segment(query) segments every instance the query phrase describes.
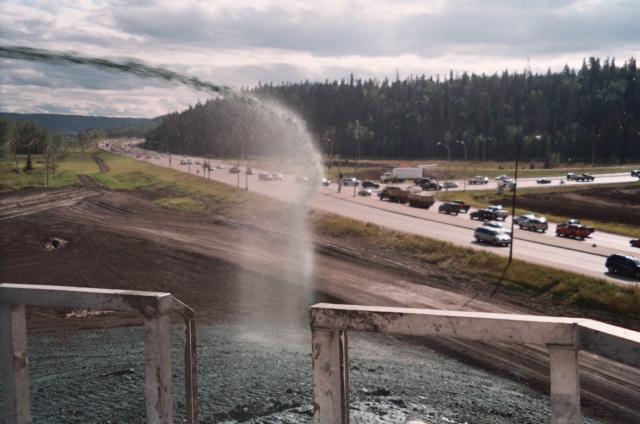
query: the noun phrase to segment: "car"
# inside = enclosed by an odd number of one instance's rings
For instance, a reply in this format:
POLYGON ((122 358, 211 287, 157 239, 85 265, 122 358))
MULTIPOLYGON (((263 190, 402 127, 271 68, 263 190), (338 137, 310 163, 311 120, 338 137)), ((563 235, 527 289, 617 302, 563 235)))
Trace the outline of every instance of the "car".
POLYGON ((364 188, 371 188, 376 189, 380 188, 380 184, 378 184, 372 181, 363 181, 361 185, 364 188))
POLYGON ((354 177, 343 177, 341 181, 342 181, 342 185, 346 187, 351 187, 356 186, 356 187, 360 185, 360 182, 354 177))
POLYGON ((423 190, 430 191, 439 191, 443 189, 442 185, 434 181, 431 181, 431 182, 420 184, 423 190))
POLYGON ((567 173, 566 176, 567 181, 571 181, 575 179, 576 176, 575 173, 567 173))
POLYGON ((458 187, 458 184, 454 181, 445 181, 443 184, 443 188, 447 189, 456 188, 458 187))
POLYGON ((640 178, 640 169, 635 169, 630 172, 631 177, 635 177, 640 178))
POLYGON ((246 171, 246 175, 253 175, 255 174, 252 168, 251 167, 247 167, 246 171))
POLYGON ((362 188, 357 192, 359 196, 368 197, 369 197, 372 195, 373 191, 371 188, 362 188))
POLYGON ((518 225, 520 229, 524 229, 532 231, 540 231, 544 233, 548 230, 548 223, 544 217, 534 217, 526 220, 518 225))
POLYGON ((264 181, 274 181, 272 174, 264 172, 260 172, 258 175, 259 180, 264 181))
POLYGON ((432 178, 428 177, 424 177, 426 178, 418 178, 413 180, 414 184, 417 185, 422 185, 427 184, 432 182, 436 182, 436 180, 432 178))
POLYGON ((511 178, 507 175, 503 175, 505 174, 497 176, 495 178, 496 181, 501 181, 510 179, 511 178))
POLYGON ((606 261, 605 265, 609 273, 613 274, 617 273, 629 276, 635 278, 640 279, 640 259, 632 256, 620 254, 613 254, 608 257, 606 261))
POLYGON ((630 239, 630 244, 632 247, 636 247, 640 248, 640 239, 632 239, 631 241, 630 239))
POLYGON ((186 165, 188 164, 186 160, 181 160, 180 163, 180 165, 186 165))
POLYGON ((489 180, 487 177, 481 176, 474 176, 468 180, 468 183, 472 185, 483 184, 488 184, 489 180))
POLYGON ((201 165, 201 162, 197 160, 195 162, 196 165, 201 165))
POLYGON ((229 171, 230 174, 239 174, 240 172, 240 168, 236 166, 233 167, 229 169, 229 171))
POLYGON ((510 229, 508 229, 504 228, 504 224, 499 222, 494 222, 488 221, 490 222, 484 222, 482 226, 497 229, 511 235, 511 233, 510 229))
POLYGON ((516 186, 517 183, 514 181, 510 179, 505 179, 498 183, 498 187, 501 187, 502 189, 506 189, 505 188, 513 190, 516 186))
POLYGON ((523 215, 522 215, 514 217, 514 224, 517 225, 530 219, 532 219, 536 217, 534 214, 525 214, 523 215))
POLYGON ((219 165, 216 165, 216 169, 224 169, 224 165, 221 164, 217 164, 219 165))
POLYGON ((470 213, 470 219, 477 219, 483 221, 499 220, 498 219, 498 217, 494 211, 487 209, 481 209, 470 213))
POLYGON ((322 186, 327 187, 330 185, 330 180, 329 180, 326 178, 322 178, 321 183, 322 186))
POLYGON ((284 175, 280 173, 274 172, 271 173, 273 180, 278 181, 284 181, 285 179, 284 175))
POLYGON ((438 212, 441 213, 451 214, 457 216, 461 211, 461 205, 457 203, 451 202, 446 202, 441 204, 438 208, 438 212))
POLYGON ((500 222, 492 222, 491 221, 483 223, 483 226, 498 229, 502 229, 504 228, 504 224, 500 222))
POLYGON ((552 180, 548 178, 540 178, 536 180, 537 185, 538 184, 551 184, 552 180))
POLYGON ((497 229, 483 226, 475 229, 474 233, 474 237, 476 241, 496 245, 508 246, 511 242, 512 238, 507 232, 497 229))
POLYGON ((410 193, 419 193, 423 191, 423 189, 421 186, 415 185, 413 186, 408 186, 406 190, 410 193))

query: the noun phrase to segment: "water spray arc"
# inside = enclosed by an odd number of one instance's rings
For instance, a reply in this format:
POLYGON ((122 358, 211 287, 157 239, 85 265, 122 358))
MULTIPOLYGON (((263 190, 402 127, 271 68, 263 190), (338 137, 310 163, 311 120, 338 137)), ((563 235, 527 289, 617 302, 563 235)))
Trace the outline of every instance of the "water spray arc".
MULTIPOLYGON (((254 146, 259 146, 256 150, 283 163, 283 159, 290 163, 300 164, 309 180, 309 184, 300 184, 292 191, 290 200, 294 207, 290 208, 290 213, 282 217, 281 227, 288 237, 286 269, 280 273, 280 278, 289 282, 295 282, 301 294, 289 307, 297 309, 308 306, 300 303, 305 301, 310 293, 310 282, 313 266, 313 252, 307 220, 308 214, 308 203, 315 193, 323 176, 322 160, 304 121, 294 112, 271 99, 259 98, 223 85, 216 84, 190 75, 181 74, 168 69, 147 65, 138 61, 129 59, 121 61, 39 49, 22 46, 0 46, 0 59, 19 60, 46 63, 64 66, 84 65, 108 71, 125 73, 146 79, 155 79, 170 82, 208 93, 230 102, 245 113, 240 117, 236 117, 240 125, 258 125, 258 128, 251 128, 251 133, 257 135, 251 141, 254 146), (250 124, 238 118, 250 115, 254 116, 250 124)), ((289 298, 289 294, 283 288, 279 294, 289 298)), ((247 252, 251 250, 252 246, 247 246, 247 252)), ((252 296, 248 293, 241 296, 252 296)))

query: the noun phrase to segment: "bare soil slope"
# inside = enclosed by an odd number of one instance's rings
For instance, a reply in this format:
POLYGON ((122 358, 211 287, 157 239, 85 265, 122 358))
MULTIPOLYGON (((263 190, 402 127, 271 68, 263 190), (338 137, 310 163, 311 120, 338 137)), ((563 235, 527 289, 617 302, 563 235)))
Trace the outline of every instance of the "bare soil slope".
MULTIPOLYGON (((266 230, 258 224, 238 223, 223 217, 180 213, 161 208, 136 195, 107 191, 100 195, 62 204, 46 211, 41 203, 33 213, 20 213, 16 219, 0 220, 0 281, 39 284, 52 284, 170 292, 195 309, 201 322, 226 323, 246 319, 276 323, 306 322, 307 306, 317 300, 330 300, 373 305, 394 305, 503 312, 536 312, 567 315, 588 313, 555 305, 546 298, 532 298, 526 294, 501 291, 493 298, 487 297, 493 287, 490 281, 460 281, 456 276, 374 247, 325 239, 317 239, 313 290, 300 286, 283 272, 283 267, 297 265, 288 263, 285 248, 289 236, 284 228, 266 230), (45 247, 55 238, 67 241, 63 247, 53 249, 45 247)), ((640 404, 640 372, 589 356, 583 356, 583 395, 598 416, 614 414, 616 422, 623 422, 621 413, 632 423, 640 419, 634 405, 640 404)), ((451 353, 460 358, 502 372, 516 374, 544 391, 547 386, 548 358, 544 350, 462 343, 449 340, 432 341, 414 340, 451 353)), ((103 315, 89 319, 76 317, 67 310, 35 310, 30 313, 30 328, 42 333, 57 328, 90 328, 138 323, 139 317, 103 315)), ((615 317, 593 316, 616 324, 615 317)), ((638 322, 625 322, 628 327, 639 328, 638 322)), ((4 197, 1 201, 11 205, 11 199, 4 197)))

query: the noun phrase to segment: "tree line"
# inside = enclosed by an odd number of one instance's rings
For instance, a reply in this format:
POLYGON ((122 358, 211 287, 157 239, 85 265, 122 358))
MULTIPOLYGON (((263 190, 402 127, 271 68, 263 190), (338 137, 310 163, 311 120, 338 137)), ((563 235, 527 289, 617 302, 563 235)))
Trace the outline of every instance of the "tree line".
POLYGON ((23 122, 5 118, 0 118, 0 155, 11 158, 15 164, 15 172, 20 174, 20 171, 29 172, 33 169, 31 155, 43 155, 45 160, 46 172, 50 171, 55 172, 56 164, 56 160, 60 154, 64 152, 68 144, 64 137, 60 134, 51 134, 45 129, 35 125, 30 122, 23 122), (22 169, 19 163, 18 155, 26 155, 25 163, 22 169))
MULTIPOLYGON (((565 66, 562 71, 534 74, 529 71, 494 74, 450 74, 445 78, 419 76, 393 80, 357 79, 352 76, 348 80, 260 85, 246 92, 257 97, 274 99, 300 114, 306 121, 320 148, 345 157, 356 157, 359 148, 363 157, 406 158, 446 158, 446 149, 438 143, 449 145, 453 157, 463 158, 463 141, 470 159, 512 160, 518 147, 524 160, 542 160, 546 163, 579 161, 620 162, 640 160, 640 74, 632 57, 619 66, 614 59, 602 59, 591 57, 577 70, 565 66)), ((233 155, 242 148, 251 150, 253 143, 246 141, 265 131, 253 116, 247 103, 221 99, 213 99, 180 112, 167 115, 158 127, 147 134, 147 141, 166 150, 194 154, 233 155)))

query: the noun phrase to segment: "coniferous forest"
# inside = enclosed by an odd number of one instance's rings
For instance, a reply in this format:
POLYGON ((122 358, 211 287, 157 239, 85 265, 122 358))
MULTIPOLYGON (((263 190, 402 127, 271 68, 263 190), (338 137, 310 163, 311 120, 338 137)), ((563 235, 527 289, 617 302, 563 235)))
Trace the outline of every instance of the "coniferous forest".
MULTIPOLYGON (((359 143, 362 157, 395 158, 444 158, 446 152, 439 142, 450 144, 453 158, 462 159, 463 151, 457 140, 465 141, 469 159, 512 160, 519 144, 523 160, 540 160, 546 163, 579 161, 604 163, 636 161, 640 159, 640 75, 635 59, 629 59, 621 65, 610 59, 589 58, 577 71, 566 66, 562 71, 539 74, 506 71, 495 75, 450 74, 444 78, 423 76, 381 81, 351 78, 347 80, 260 85, 248 91, 257 96, 275 99, 302 115, 321 149, 354 158, 359 143)), ((241 106, 224 99, 213 99, 178 113, 167 115, 159 126, 147 134, 147 142, 160 149, 183 153, 227 156, 260 150, 246 142, 258 131, 249 114, 240 110, 241 106)))

